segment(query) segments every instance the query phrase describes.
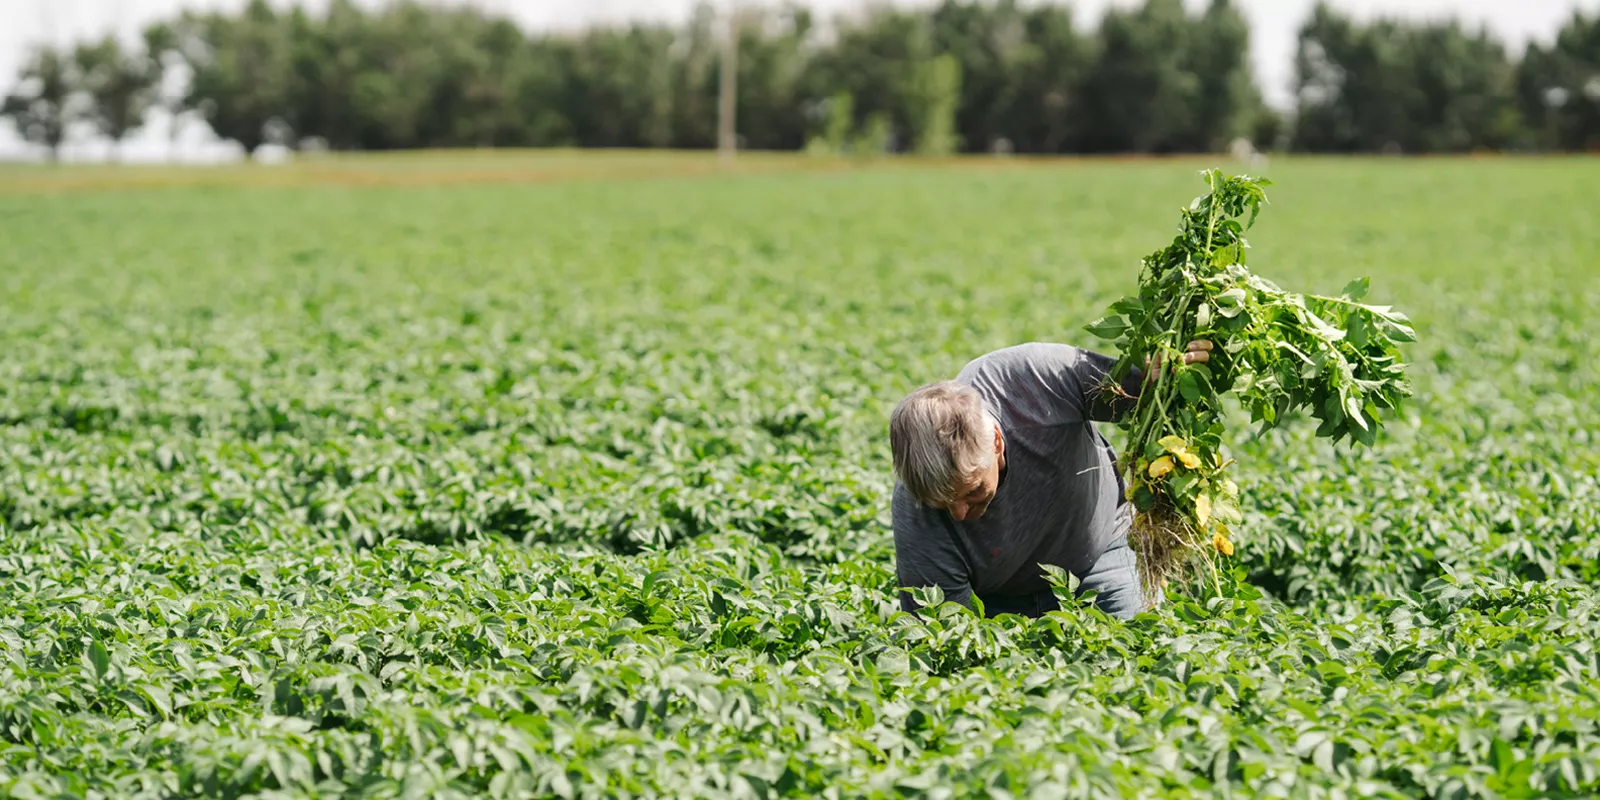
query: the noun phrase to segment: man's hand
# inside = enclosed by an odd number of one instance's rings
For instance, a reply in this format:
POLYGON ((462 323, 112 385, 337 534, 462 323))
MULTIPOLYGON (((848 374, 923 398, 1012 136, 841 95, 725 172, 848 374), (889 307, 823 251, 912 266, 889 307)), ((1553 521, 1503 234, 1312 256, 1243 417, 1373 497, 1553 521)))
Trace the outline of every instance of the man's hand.
MULTIPOLYGON (((1205 363, 1209 361, 1210 352, 1213 348, 1213 344, 1208 340, 1196 340, 1189 343, 1182 359, 1183 364, 1205 363)), ((1147 372, 1147 380, 1159 372, 1161 365, 1161 354, 1156 354, 1149 362, 1149 368, 1147 372)))

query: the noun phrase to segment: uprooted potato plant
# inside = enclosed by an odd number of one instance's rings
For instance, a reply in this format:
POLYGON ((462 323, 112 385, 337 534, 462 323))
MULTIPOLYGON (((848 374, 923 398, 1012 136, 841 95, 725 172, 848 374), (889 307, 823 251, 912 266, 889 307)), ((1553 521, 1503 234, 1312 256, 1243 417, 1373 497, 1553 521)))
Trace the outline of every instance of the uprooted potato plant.
POLYGON ((1195 567, 1215 576, 1215 554, 1233 555, 1232 527, 1241 522, 1237 484, 1226 475, 1232 463, 1222 452, 1226 430, 1222 397, 1235 393, 1265 430, 1302 408, 1321 422, 1316 435, 1371 445, 1381 425, 1380 412, 1395 409, 1411 392, 1398 344, 1416 340, 1409 318, 1389 307, 1360 303, 1370 286, 1367 277, 1352 282, 1336 297, 1290 293, 1247 269, 1245 235, 1261 210, 1269 180, 1204 171, 1209 190, 1183 210, 1178 234, 1171 244, 1143 259, 1138 294, 1115 301, 1109 315, 1088 326, 1092 333, 1115 342, 1122 355, 1111 371, 1104 391, 1118 391, 1136 364, 1175 364, 1154 370, 1131 412, 1120 423, 1129 436, 1119 467, 1128 473, 1128 496, 1136 508, 1131 538, 1149 594, 1195 567), (1182 356, 1188 342, 1208 339, 1214 348, 1207 363, 1184 364, 1182 356))

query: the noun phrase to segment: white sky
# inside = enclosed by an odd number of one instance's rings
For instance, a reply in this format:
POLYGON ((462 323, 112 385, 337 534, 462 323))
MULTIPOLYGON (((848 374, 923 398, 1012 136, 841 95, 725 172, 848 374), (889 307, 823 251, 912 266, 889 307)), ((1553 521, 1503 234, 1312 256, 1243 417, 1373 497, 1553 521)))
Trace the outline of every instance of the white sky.
MULTIPOLYGON (((131 38, 147 23, 170 15, 180 8, 238 8, 246 0, 0 0, 0 91, 9 91, 29 46, 42 40, 65 44, 114 31, 131 38)), ((1600 0, 1333 0, 1334 5, 1364 19, 1380 14, 1417 19, 1455 17, 1472 24, 1485 23, 1518 52, 1529 39, 1549 40, 1576 8, 1600 9, 1600 0)), ((682 19, 696 0, 433 0, 448 3, 470 3, 511 16, 528 29, 580 26, 593 21, 637 18, 682 19)), ((1288 102, 1295 34, 1316 0, 1235 0, 1252 22, 1252 60, 1260 84, 1269 101, 1281 106, 1288 102)), ((173 151, 168 143, 167 120, 157 117, 125 145, 124 157, 130 160, 162 159, 173 151)), ((218 144, 202 125, 183 128, 179 150, 188 159, 232 158, 234 150, 218 144)), ((1095 26, 1108 5, 1136 5, 1138 0, 1076 0, 1072 3, 1080 26, 1095 26)), ((15 158, 28 152, 8 123, 0 126, 0 158, 15 158)), ((825 15, 862 6, 867 0, 809 0, 808 5, 825 15)), ((67 147, 67 158, 92 159, 104 156, 105 145, 89 142, 67 147)), ((301 5, 319 9, 327 0, 301 0, 301 5)), ((901 4, 925 4, 927 0, 889 0, 901 4)), ((1206 0, 1186 0, 1192 7, 1203 7, 1206 0)), ((377 5, 381 0, 359 0, 364 5, 377 5)), ((275 5, 289 5, 291 0, 273 0, 275 5)), ((748 5, 766 0, 740 0, 748 5)))

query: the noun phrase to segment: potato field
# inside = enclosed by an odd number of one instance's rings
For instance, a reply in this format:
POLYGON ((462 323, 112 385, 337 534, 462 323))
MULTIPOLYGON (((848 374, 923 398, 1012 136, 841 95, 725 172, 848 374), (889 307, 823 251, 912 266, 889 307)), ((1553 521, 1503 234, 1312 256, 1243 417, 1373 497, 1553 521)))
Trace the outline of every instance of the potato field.
POLYGON ((185 171, 0 169, 0 797, 31 798, 777 798, 1515 798, 1600 794, 1600 167, 1595 159, 1279 160, 1260 171, 1274 182, 1251 238, 1250 269, 1291 288, 1335 294, 1352 278, 1371 276, 1368 302, 1392 304, 1416 324, 1405 354, 1415 394, 1368 448, 1317 440, 1307 418, 1258 435, 1243 411, 1228 430, 1243 514, 1220 597, 1183 594, 1125 624, 1079 603, 1040 618, 981 618, 952 604, 919 618, 899 611, 889 511, 888 411, 907 392, 994 348, 1036 340, 1104 347, 1085 327, 1134 286, 1140 258, 1171 240, 1179 209, 1204 190, 1201 160, 889 162, 823 169, 768 159, 726 175, 688 155, 659 163, 615 157, 589 176, 570 155, 542 179, 537 157, 355 158, 337 170, 290 167, 185 171))

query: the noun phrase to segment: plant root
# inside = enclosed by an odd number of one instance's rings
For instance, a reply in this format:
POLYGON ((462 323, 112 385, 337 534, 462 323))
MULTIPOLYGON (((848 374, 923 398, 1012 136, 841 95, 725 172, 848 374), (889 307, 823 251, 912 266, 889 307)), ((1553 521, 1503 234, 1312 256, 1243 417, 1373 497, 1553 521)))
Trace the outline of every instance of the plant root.
POLYGON ((1135 512, 1129 536, 1130 545, 1137 555, 1137 563, 1145 599, 1144 611, 1154 607, 1168 583, 1179 583, 1197 569, 1194 562, 1198 558, 1203 559, 1210 543, 1203 538, 1190 522, 1164 502, 1147 511, 1135 512))

